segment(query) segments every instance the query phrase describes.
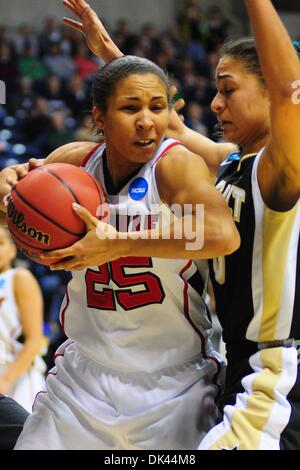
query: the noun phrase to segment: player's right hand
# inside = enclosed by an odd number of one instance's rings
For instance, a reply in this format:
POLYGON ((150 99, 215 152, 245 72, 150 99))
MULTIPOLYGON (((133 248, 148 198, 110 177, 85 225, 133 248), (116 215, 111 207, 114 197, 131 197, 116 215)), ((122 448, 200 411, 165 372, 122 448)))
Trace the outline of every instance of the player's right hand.
POLYGON ((3 197, 2 203, 5 209, 7 208, 9 198, 11 194, 11 190, 17 185, 18 181, 27 175, 31 171, 43 165, 46 159, 41 159, 31 158, 28 162, 21 164, 14 165, 9 168, 9 173, 5 181, 10 189, 8 193, 3 197))
POLYGON ((24 177, 31 171, 41 166, 45 163, 45 159, 41 159, 31 158, 29 161, 23 164, 19 164, 11 167, 15 172, 17 177, 17 181, 24 177))

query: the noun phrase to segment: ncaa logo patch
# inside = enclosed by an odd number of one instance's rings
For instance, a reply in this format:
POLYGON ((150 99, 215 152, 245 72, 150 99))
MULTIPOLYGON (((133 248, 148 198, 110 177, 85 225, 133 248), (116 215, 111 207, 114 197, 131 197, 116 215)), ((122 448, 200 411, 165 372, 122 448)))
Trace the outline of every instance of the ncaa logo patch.
POLYGON ((143 178, 136 178, 131 184, 129 190, 129 194, 131 198, 132 199, 136 201, 143 199, 146 195, 148 191, 148 185, 147 181, 143 178))

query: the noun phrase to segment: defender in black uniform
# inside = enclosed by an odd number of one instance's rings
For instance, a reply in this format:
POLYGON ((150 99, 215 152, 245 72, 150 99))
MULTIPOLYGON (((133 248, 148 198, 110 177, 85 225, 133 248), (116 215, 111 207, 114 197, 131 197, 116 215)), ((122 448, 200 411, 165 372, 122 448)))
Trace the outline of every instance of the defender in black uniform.
POLYGON ((254 30, 256 43, 251 39, 234 41, 224 46, 216 74, 218 92, 211 106, 217 114, 226 139, 239 145, 242 154, 233 154, 221 165, 216 185, 230 206, 241 237, 241 248, 233 254, 210 263, 211 278, 214 286, 217 312, 222 325, 228 363, 224 398, 224 413, 222 422, 211 431, 201 444, 200 449, 300 449, 300 391, 297 349, 300 338, 300 275, 299 271, 300 185, 300 103, 299 94, 300 65, 290 40, 270 1, 245 0, 254 30))

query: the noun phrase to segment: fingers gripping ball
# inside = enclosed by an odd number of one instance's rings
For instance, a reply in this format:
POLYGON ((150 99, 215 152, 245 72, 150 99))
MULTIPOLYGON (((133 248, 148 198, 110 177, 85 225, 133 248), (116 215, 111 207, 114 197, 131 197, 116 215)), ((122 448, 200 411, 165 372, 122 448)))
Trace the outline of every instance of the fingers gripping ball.
POLYGON ((77 203, 89 210, 91 214, 103 221, 108 215, 108 207, 105 201, 104 191, 94 177, 89 174, 83 169, 69 164, 57 163, 42 166, 32 171, 19 182, 16 187, 12 190, 7 209, 8 227, 19 250, 29 258, 41 264, 49 265, 57 262, 59 260, 39 260, 39 254, 67 247, 73 244, 84 236, 86 232, 86 227, 84 223, 72 208, 72 203, 77 203))

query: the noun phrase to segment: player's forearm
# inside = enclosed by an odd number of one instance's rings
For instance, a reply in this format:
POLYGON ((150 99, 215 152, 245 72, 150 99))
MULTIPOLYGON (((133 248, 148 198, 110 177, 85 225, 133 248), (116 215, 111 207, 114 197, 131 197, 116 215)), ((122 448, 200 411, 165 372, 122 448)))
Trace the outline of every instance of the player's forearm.
POLYGON ((292 85, 296 80, 300 80, 300 67, 299 60, 293 46, 290 38, 283 24, 270 0, 245 0, 248 12, 252 26, 262 69, 267 86, 273 99, 292 95, 294 92, 292 85), (279 65, 284 63, 284 67, 279 65))
POLYGON ((191 216, 186 216, 167 226, 152 230, 119 234, 120 251, 124 257, 131 256, 141 256, 172 259, 207 259, 227 255, 233 252, 239 247, 240 241, 239 235, 230 214, 227 215, 227 220, 214 216, 207 216, 203 219, 199 213, 199 217, 191 216))
POLYGON ((24 344, 23 348, 13 363, 9 367, 2 375, 3 378, 11 384, 12 384, 23 374, 28 370, 37 354, 41 351, 42 337, 38 338, 27 339, 24 344))
POLYGON ((184 130, 179 137, 179 140, 192 152, 201 156, 204 160, 209 168, 217 170, 219 166, 226 158, 229 153, 238 149, 234 144, 226 143, 217 143, 193 130, 188 128, 189 127, 184 126, 184 130))
POLYGON ((104 32, 107 33, 103 35, 101 39, 102 48, 101 52, 101 56, 103 60, 107 63, 111 62, 112 60, 116 58, 121 57, 124 55, 119 49, 110 37, 106 31, 104 32))

